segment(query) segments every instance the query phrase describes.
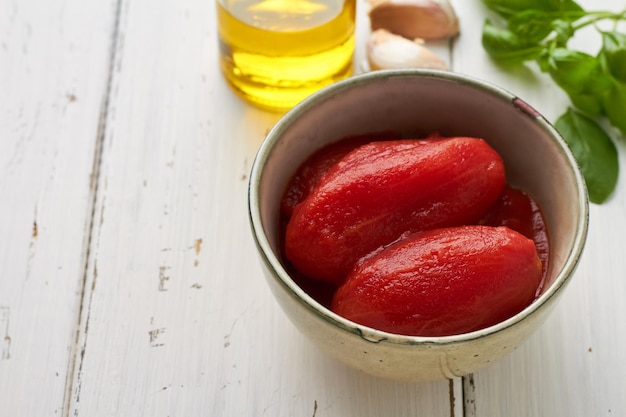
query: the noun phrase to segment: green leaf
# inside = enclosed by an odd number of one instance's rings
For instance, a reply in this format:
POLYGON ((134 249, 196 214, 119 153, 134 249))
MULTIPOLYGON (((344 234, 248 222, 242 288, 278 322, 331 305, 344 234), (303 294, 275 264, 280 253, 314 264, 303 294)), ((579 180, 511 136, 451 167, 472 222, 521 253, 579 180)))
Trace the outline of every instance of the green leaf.
POLYGON ((616 186, 619 172, 619 164, 617 150, 612 140, 600 126, 593 120, 569 108, 556 122, 555 126, 570 147, 582 171, 588 190, 590 201, 597 204, 604 203, 613 192, 616 186))
POLYGON ((525 40, 530 43, 538 43, 546 37, 552 32, 552 23, 556 17, 550 13, 538 10, 525 10, 515 14, 508 19, 508 29, 518 37, 525 40))
POLYGON ((626 136, 626 84, 614 81, 612 88, 605 97, 603 103, 605 113, 612 125, 619 129, 622 133, 622 134, 626 136))
POLYGON ((573 104, 581 110, 594 115, 604 115, 604 107, 602 103, 605 96, 612 88, 613 82, 603 69, 599 59, 585 53, 564 48, 555 48, 550 54, 546 62, 541 65, 541 69, 546 69, 552 78, 569 96, 573 104))
POLYGON ((538 58, 543 50, 542 46, 531 43, 519 37, 509 30, 499 28, 493 25, 488 19, 483 26, 482 39, 482 45, 489 55, 495 60, 501 63, 514 64, 518 64, 538 58))
POLYGON ((562 19, 557 19, 552 22, 552 28, 555 34, 555 44, 560 47, 566 47, 568 42, 574 35, 575 31, 570 20, 562 19))
POLYGON ((617 80, 626 84, 626 34, 615 32, 602 32, 602 48, 600 53, 609 73, 617 80))
POLYGON ((574 33, 573 23, 578 19, 586 15, 585 11, 577 12, 565 12, 547 11, 530 9, 518 12, 509 17, 507 23, 508 29, 521 38, 531 42, 538 42, 545 39, 553 32, 556 36, 555 42, 561 46, 565 46, 574 33))
POLYGON ((572 0, 483 0, 483 3, 492 10, 507 18, 519 12, 530 9, 551 12, 580 12, 584 9, 572 0))

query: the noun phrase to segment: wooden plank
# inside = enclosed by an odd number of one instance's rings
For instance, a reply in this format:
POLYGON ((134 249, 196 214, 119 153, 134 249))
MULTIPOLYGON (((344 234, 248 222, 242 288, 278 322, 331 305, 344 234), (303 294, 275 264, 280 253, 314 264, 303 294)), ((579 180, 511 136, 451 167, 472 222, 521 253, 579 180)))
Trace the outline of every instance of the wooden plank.
POLYGON ((107 1, 88 4, 80 0, 8 1, 0 1, 0 145, 0 295, 0 416, 43 416, 62 415, 65 403, 66 382, 71 372, 85 265, 88 232, 94 193, 92 178, 101 111, 106 94, 108 66, 116 3, 107 1))
MULTIPOLYGON (((554 312, 538 333, 509 357, 465 381, 466 394, 475 400, 466 408, 467 416, 495 417, 504 416, 595 416, 626 415, 626 381, 623 377, 626 367, 621 348, 626 341, 626 332, 621 321, 626 315, 626 308, 623 302, 626 286, 623 277, 626 266, 624 235, 620 231, 626 229, 626 195, 623 185, 626 179, 622 169, 617 191, 609 202, 602 206, 591 205, 589 237, 582 260, 574 278, 554 312)), ((569 102, 566 96, 547 76, 539 73, 533 65, 506 71, 492 64, 480 48, 480 33, 482 22, 489 12, 478 2, 456 2, 462 16, 463 34, 456 46, 454 59, 460 70, 495 83, 517 94, 554 122, 565 110, 569 102)), ((594 33, 587 32, 575 38, 573 45, 592 53, 598 45, 599 40, 594 33)), ((610 0, 598 1, 580 1, 589 10, 607 9, 616 11, 624 8, 623 2, 610 0)), ((626 163, 624 144, 619 143, 622 168, 626 163)))
POLYGON ((118 47, 95 214, 95 227, 90 253, 80 345, 71 405, 71 415, 169 416, 182 415, 241 416, 277 416, 310 415, 341 416, 418 415, 441 416, 461 415, 460 381, 417 384, 389 382, 361 375, 323 356, 289 323, 272 298, 260 270, 247 219, 247 176, 259 144, 279 116, 248 107, 232 94, 219 74, 213 3, 199 0, 123 1, 118 47))

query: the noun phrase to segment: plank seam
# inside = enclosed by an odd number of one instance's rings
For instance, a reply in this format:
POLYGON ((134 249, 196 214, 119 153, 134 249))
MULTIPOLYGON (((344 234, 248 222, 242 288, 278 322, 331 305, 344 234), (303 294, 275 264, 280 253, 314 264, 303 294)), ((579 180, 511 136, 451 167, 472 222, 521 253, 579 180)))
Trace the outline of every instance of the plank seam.
POLYGON ((476 417, 475 387, 474 376, 473 374, 469 374, 469 375, 462 377, 462 383, 463 405, 463 417, 476 417))
POLYGON ((86 346, 89 323, 90 307, 97 277, 97 265, 94 266, 93 281, 88 292, 87 283, 89 279, 89 264, 94 233, 97 226, 95 221, 99 187, 98 187, 101 168, 104 144, 107 132, 107 122, 113 90, 114 67, 118 56, 118 50, 120 43, 120 23, 123 0, 116 0, 113 27, 111 35, 111 45, 109 53, 106 83, 101 105, 93 155, 92 168, 89 178, 90 198, 86 223, 86 234, 82 250, 83 263, 80 293, 80 303, 75 324, 75 335, 70 354, 63 401, 62 417, 69 417, 72 398, 72 393, 75 392, 76 403, 80 400, 81 376, 86 346), (84 338, 81 345, 81 325, 85 314, 84 338))

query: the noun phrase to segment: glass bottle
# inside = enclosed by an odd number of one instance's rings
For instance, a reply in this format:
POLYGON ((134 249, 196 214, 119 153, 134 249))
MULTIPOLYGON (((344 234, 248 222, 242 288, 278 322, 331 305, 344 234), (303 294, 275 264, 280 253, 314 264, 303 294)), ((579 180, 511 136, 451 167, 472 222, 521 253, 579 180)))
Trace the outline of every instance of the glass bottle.
POLYGON ((354 53, 356 0, 217 0, 217 10, 220 62, 222 72, 234 91, 248 101, 260 107, 278 111, 287 110, 309 95, 323 87, 351 75, 353 70, 352 58, 354 53))

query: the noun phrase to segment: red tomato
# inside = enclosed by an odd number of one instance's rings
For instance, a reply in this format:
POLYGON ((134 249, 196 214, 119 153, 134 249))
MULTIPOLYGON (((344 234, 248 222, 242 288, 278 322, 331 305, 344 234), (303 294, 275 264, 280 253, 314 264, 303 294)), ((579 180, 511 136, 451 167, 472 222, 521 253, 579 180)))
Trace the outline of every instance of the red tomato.
POLYGON ((532 302, 542 277, 541 266, 533 241, 506 227, 476 226, 463 226, 431 230, 414 234, 360 261, 333 297, 332 310, 349 320, 377 329, 398 334, 422 336, 444 336, 474 331, 500 322, 516 314, 532 302))
POLYGON ((294 206, 303 201, 315 187, 324 174, 349 152, 362 145, 383 138, 386 140, 401 138, 399 134, 391 132, 382 132, 374 134, 349 137, 330 144, 322 148, 309 157, 298 169, 290 181, 281 201, 281 213, 284 218, 288 220, 291 216, 294 206))
POLYGON ((298 271, 310 277, 339 285, 358 259, 378 248, 394 241, 406 233, 441 227, 475 223, 497 199, 505 185, 504 166, 500 157, 483 139, 456 137, 443 139, 380 141, 360 146, 343 157, 326 172, 304 200, 296 205, 285 232, 285 255, 298 271))

